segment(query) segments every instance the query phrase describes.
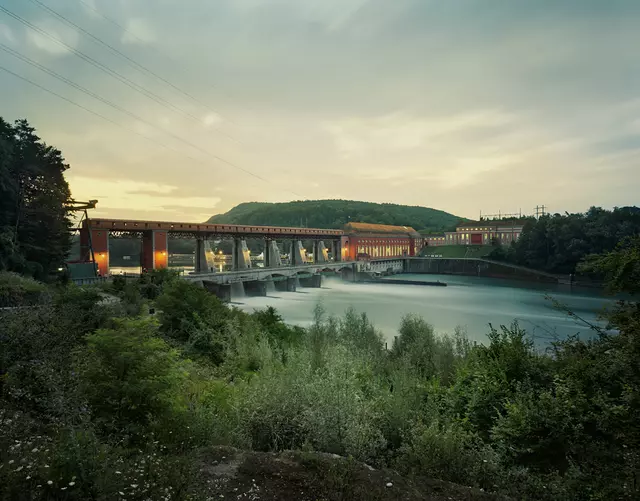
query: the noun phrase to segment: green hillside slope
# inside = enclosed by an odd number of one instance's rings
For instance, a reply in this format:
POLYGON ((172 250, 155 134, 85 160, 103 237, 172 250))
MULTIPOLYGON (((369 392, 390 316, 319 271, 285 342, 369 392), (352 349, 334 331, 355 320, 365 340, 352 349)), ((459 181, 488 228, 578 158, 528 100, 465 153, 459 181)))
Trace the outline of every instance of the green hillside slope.
POLYGON ((317 200, 313 201, 299 201, 284 203, 270 203, 252 202, 240 204, 226 213, 213 216, 207 222, 216 223, 281 226, 299 226, 323 228, 340 228, 349 221, 382 224, 410 226, 417 230, 438 231, 452 229, 462 218, 439 210, 423 207, 341 200, 317 200))

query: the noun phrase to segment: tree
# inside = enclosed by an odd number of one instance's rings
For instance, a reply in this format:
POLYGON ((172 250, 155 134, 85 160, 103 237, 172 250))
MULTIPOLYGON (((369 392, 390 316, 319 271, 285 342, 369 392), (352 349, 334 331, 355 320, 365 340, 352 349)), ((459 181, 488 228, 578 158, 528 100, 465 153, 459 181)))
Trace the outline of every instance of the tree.
POLYGON ((612 212, 595 206, 585 213, 545 215, 536 220, 531 218, 525 222, 521 236, 509 252, 493 252, 492 257, 522 265, 555 273, 574 273, 578 264, 588 255, 605 253, 613 250, 618 243, 640 233, 640 209, 636 207, 615 208, 612 212))
POLYGON ((637 294, 640 290, 640 235, 626 239, 617 246, 616 250, 600 255, 589 255, 582 264, 578 267, 579 271, 604 275, 609 289, 612 293, 625 292, 631 294, 637 294))
POLYGON ((361 222, 402 226, 411 226, 417 230, 427 230, 438 232, 454 228, 461 218, 445 212, 425 207, 409 206, 342 200, 311 200, 274 204, 253 202, 240 204, 226 213, 214 216, 209 219, 209 223, 285 226, 304 226, 320 228, 342 228, 347 222, 361 222))
POLYGON ((12 125, 0 118, 0 268, 31 274, 39 278, 45 278, 63 264, 70 248, 70 224, 64 204, 70 197, 70 191, 63 172, 68 169, 60 151, 43 143, 26 120, 19 120, 12 125))
POLYGON ((181 369, 178 354, 156 335, 156 327, 152 321, 123 319, 116 321, 113 329, 100 329, 87 337, 87 347, 81 354, 80 371, 84 385, 84 393, 91 408, 93 419, 102 431, 108 434, 116 432, 134 434, 140 433, 155 419, 163 418, 177 408, 178 403, 177 392, 185 376, 181 369))

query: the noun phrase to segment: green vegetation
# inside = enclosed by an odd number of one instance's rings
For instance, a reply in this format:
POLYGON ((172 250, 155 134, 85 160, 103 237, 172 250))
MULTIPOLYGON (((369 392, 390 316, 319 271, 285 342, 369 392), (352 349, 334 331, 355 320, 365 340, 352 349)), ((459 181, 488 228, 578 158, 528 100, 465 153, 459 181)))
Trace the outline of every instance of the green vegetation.
POLYGON ((439 210, 423 207, 341 200, 317 200, 315 201, 299 201, 284 203, 264 203, 254 202, 240 204, 226 213, 213 216, 208 222, 212 223, 281 226, 299 226, 340 229, 348 222, 360 222, 404 226, 410 226, 419 231, 423 230, 436 232, 453 229, 461 218, 439 210))
MULTIPOLYGON (((250 314, 225 306, 204 289, 182 280, 170 270, 154 271, 135 280, 119 277, 96 288, 46 284, 3 270, 8 268, 46 279, 64 255, 69 241, 63 203, 68 196, 60 153, 41 144, 24 121, 13 127, 0 121, 0 239, 0 500, 177 500, 301 498, 341 500, 426 499, 432 501, 495 500, 492 491, 522 500, 571 501, 636 500, 640 495, 640 309, 635 295, 640 291, 640 243, 635 210, 591 211, 585 216, 554 216, 530 223, 515 256, 550 268, 580 264, 580 270, 605 277, 611 290, 631 296, 607 314, 610 330, 594 329, 593 340, 572 338, 554 343, 545 354, 538 351, 518 324, 489 329, 487 345, 472 344, 461 330, 438 336, 426 320, 410 315, 403 319, 390 351, 367 317, 350 310, 341 318, 327 317, 319 306, 312 325, 305 329, 287 326, 274 308, 250 314), (576 236, 591 228, 591 240, 565 241, 564 222, 576 236), (612 223, 604 241, 601 227, 586 222, 612 223), (402 473, 368 470, 361 462, 402 473), (452 486, 444 481, 465 484, 483 491, 452 486), (276 457, 264 452, 296 451, 276 457), (341 454, 341 460, 318 453, 341 454)), ((366 220, 362 213, 336 215, 330 224, 341 225, 345 216, 366 220)), ((368 221, 421 226, 410 221, 368 221)), ((329 205, 349 207, 350 202, 330 201, 329 205)), ((312 214, 331 214, 315 207, 312 214)))
POLYGON ((512 263, 553 273, 571 274, 575 272, 577 265, 589 255, 600 254, 614 250, 618 243, 640 233, 640 208, 634 207, 617 208, 611 211, 594 207, 584 214, 558 214, 542 216, 538 220, 530 219, 526 221, 522 234, 518 241, 508 248, 497 248, 491 257, 495 259, 507 260, 512 263))
MULTIPOLYGON (((489 330, 487 345, 471 344, 461 330, 442 337, 423 318, 407 315, 389 352, 368 317, 349 310, 343 318, 326 317, 319 306, 313 325, 307 329, 288 327, 273 309, 247 314, 225 306, 204 290, 162 270, 135 281, 119 279, 102 291, 71 286, 52 288, 36 306, 0 312, 0 465, 0 499, 168 499, 207 499, 223 492, 199 472, 212 445, 231 445, 247 451, 317 451, 337 454, 381 468, 390 467, 408 477, 446 480, 529 500, 637 499, 640 462, 640 312, 636 302, 622 302, 609 317, 615 336, 598 330, 591 340, 569 339, 553 344, 549 353, 538 352, 518 324, 489 330), (146 306, 158 307, 158 316, 148 315, 146 306)), ((639 291, 638 270, 640 240, 625 241, 617 250, 586 262, 584 266, 610 276, 612 290, 632 294, 639 291)), ((344 468, 322 470, 322 488, 333 485, 343 493, 358 491, 354 475, 343 479, 344 468)), ((24 286, 12 276, 4 288, 24 286)), ((305 476, 314 468, 303 460, 305 476)))
POLYGON ((64 178, 64 171, 68 168, 60 151, 43 143, 35 134, 35 130, 24 120, 16 121, 13 126, 0 118, 0 270, 14 271, 45 279, 62 266, 70 247, 70 224, 63 203, 70 198, 69 188, 64 178))
POLYGON ((420 256, 425 257, 436 256, 446 258, 463 258, 467 257, 472 258, 480 258, 487 257, 496 250, 493 246, 477 245, 469 245, 465 246, 461 245, 446 245, 444 246, 429 246, 422 249, 420 256))
POLYGON ((13 273, 0 271, 0 307, 13 307, 24 306, 38 303, 47 289, 44 285, 32 279, 13 273))

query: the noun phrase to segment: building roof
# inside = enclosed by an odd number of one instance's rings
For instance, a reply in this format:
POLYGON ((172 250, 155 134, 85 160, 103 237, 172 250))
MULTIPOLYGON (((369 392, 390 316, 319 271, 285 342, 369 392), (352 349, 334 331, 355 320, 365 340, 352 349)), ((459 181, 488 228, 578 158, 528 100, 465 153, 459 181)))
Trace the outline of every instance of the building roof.
POLYGON ((412 227, 402 226, 383 225, 367 223, 352 222, 345 225, 344 230, 346 233, 391 234, 410 235, 415 237, 419 237, 419 235, 412 227))

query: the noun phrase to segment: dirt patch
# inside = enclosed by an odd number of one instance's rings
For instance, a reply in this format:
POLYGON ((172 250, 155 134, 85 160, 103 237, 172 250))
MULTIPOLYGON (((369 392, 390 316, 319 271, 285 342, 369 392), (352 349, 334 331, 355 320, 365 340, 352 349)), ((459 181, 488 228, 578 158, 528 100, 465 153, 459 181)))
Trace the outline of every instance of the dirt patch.
POLYGON ((202 452, 200 460, 200 479, 211 499, 278 501, 451 501, 506 501, 502 497, 443 481, 420 478, 408 479, 390 470, 377 470, 361 463, 329 454, 286 452, 278 454, 241 451, 229 448, 212 448, 202 452))

